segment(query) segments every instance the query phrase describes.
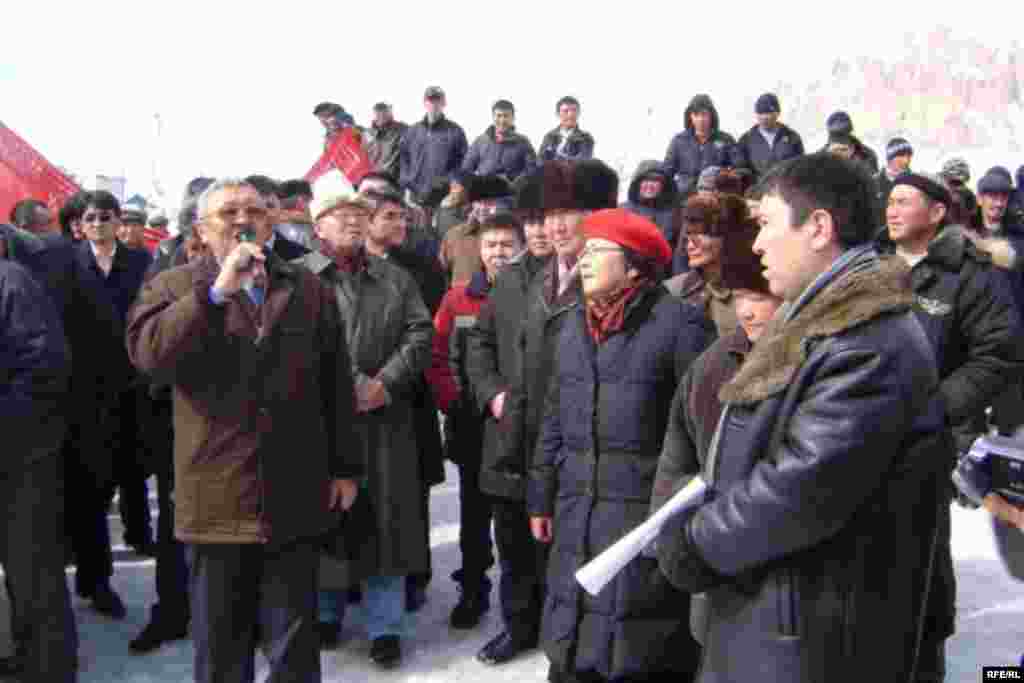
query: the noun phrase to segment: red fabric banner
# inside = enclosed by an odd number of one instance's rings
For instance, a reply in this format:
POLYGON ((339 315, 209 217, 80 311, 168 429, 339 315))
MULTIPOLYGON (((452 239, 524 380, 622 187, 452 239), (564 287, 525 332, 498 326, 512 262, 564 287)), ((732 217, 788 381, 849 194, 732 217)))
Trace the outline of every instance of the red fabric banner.
POLYGON ((0 122, 0 222, 7 222, 11 210, 17 202, 30 198, 37 199, 48 204, 55 221, 57 212, 64 201, 80 189, 74 181, 50 163, 24 140, 5 125, 0 122))
POLYGON ((332 169, 336 169, 344 175, 352 185, 356 186, 363 177, 372 170, 372 165, 366 152, 363 148, 355 129, 347 126, 336 134, 325 151, 305 176, 306 180, 312 184, 332 169))

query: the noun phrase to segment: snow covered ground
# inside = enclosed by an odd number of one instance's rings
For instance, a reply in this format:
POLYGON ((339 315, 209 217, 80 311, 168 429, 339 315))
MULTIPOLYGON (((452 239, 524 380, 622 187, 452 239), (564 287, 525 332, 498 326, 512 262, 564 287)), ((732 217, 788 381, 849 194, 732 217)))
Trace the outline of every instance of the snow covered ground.
MULTIPOLYGON (((421 612, 409 616, 403 667, 391 672, 381 672, 368 661, 368 646, 359 608, 350 609, 340 648, 321 655, 325 682, 401 681, 411 683, 430 681, 459 682, 545 681, 547 660, 537 652, 498 668, 485 667, 476 661, 473 654, 501 628, 495 589, 492 610, 477 629, 467 632, 451 630, 447 622, 448 614, 458 597, 449 575, 459 564, 457 475, 449 468, 448 483, 434 489, 432 501, 435 578, 428 591, 428 602, 421 612)), ((1024 650, 1024 586, 1008 577, 998 558, 986 513, 954 508, 953 544, 959 585, 959 632, 948 644, 949 683, 973 683, 980 679, 981 666, 1015 664, 1024 650)), ((165 683, 191 681, 192 646, 190 641, 175 642, 147 656, 130 655, 127 644, 147 622, 149 605, 155 600, 153 560, 139 558, 120 547, 116 553, 115 585, 128 607, 128 618, 118 623, 93 613, 86 602, 76 599, 75 611, 80 633, 81 682, 86 683, 165 683)), ((0 601, 0 650, 6 651, 9 641, 7 603, 0 601)), ((111 516, 112 537, 120 543, 121 523, 116 513, 111 516)), ((259 668, 257 680, 265 679, 265 669, 259 668)))

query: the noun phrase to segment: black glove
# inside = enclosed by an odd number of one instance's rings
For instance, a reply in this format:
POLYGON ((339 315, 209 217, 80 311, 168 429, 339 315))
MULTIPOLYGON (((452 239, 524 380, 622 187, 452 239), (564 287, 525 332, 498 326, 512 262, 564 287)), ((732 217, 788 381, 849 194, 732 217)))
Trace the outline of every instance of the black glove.
MULTIPOLYGON (((992 483, 991 463, 987 452, 980 448, 972 447, 968 453, 962 456, 952 476, 953 481, 959 493, 974 507, 980 506, 985 496, 991 492, 992 483)), ((962 501, 958 495, 958 500, 962 501)))
POLYGON ((660 570, 672 585, 679 589, 692 594, 701 593, 720 586, 728 582, 728 578, 720 574, 707 564, 700 555, 692 536, 690 521, 693 513, 681 514, 667 523, 657 541, 657 553, 660 570))

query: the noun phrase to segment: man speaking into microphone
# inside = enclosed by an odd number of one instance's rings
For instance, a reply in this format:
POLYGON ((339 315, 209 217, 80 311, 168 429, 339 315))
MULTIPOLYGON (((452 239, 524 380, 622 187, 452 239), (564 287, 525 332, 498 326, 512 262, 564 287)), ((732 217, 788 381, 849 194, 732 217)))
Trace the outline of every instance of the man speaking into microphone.
POLYGON ((286 263, 264 248, 272 230, 265 204, 255 188, 239 179, 214 182, 199 198, 197 230, 209 253, 198 261, 161 273, 146 284, 129 316, 127 342, 131 361, 154 380, 174 387, 176 534, 190 552, 192 614, 196 682, 251 683, 254 678, 254 649, 260 643, 269 663, 269 680, 321 681, 317 635, 315 631, 318 537, 336 522, 336 515, 353 504, 362 467, 352 426, 354 397, 349 354, 334 295, 308 270, 286 263))

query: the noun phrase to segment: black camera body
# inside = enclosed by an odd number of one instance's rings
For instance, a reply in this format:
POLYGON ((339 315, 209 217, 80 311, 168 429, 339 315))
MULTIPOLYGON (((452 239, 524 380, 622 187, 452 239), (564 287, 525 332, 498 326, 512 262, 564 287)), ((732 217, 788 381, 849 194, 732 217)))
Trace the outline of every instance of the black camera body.
POLYGON ((1004 498, 1015 506, 1024 507, 1024 440, 992 435, 979 438, 972 447, 972 450, 980 450, 988 454, 991 476, 991 490, 1004 498))

